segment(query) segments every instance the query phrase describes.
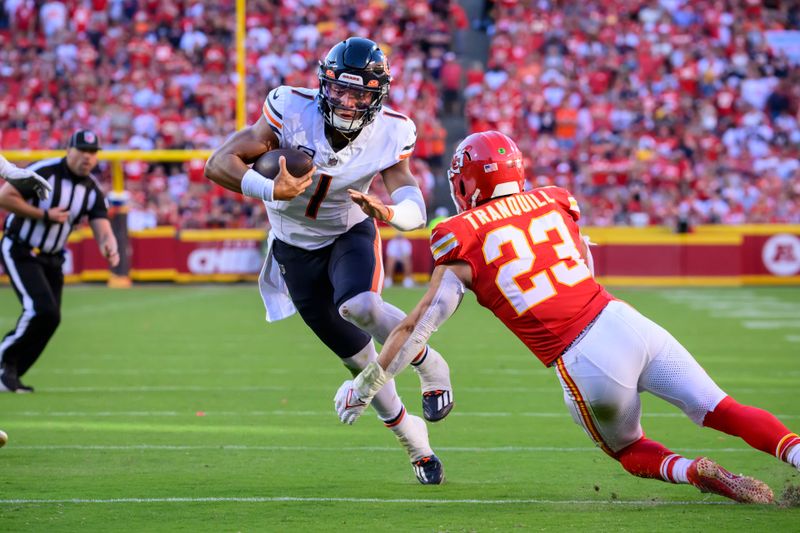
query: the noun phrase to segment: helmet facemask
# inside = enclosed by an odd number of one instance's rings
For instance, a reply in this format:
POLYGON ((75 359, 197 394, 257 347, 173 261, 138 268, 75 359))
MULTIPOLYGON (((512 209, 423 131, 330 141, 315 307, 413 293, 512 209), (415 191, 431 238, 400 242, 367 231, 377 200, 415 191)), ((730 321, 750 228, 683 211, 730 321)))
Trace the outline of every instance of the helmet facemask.
POLYGON ((357 132, 372 121, 380 109, 383 98, 381 88, 370 88, 355 84, 320 77, 320 107, 327 123, 338 130, 347 133, 357 132))
POLYGON ((375 42, 364 38, 352 37, 335 45, 320 64, 318 74, 320 85, 318 104, 320 111, 328 125, 343 133, 356 133, 374 120, 381 108, 384 98, 388 95, 391 78, 386 57, 375 42))

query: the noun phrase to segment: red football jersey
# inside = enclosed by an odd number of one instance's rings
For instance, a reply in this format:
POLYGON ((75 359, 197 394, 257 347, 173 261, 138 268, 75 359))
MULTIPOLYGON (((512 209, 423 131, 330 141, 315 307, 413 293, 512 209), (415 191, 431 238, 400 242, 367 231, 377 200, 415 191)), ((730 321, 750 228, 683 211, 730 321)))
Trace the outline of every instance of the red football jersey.
POLYGON ((431 247, 436 266, 460 259, 470 264, 473 273, 472 288, 480 304, 489 309, 546 365, 552 364, 567 347, 613 298, 592 276, 579 251, 579 206, 567 190, 556 187, 543 187, 519 194, 498 198, 453 217, 437 225, 431 236, 431 247))

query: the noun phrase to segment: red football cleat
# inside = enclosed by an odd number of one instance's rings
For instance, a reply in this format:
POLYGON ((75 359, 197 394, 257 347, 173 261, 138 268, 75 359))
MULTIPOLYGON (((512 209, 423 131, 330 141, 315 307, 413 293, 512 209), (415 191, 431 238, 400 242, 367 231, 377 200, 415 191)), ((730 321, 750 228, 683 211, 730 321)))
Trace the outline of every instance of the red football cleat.
POLYGON ((702 457, 693 461, 688 468, 687 475, 689 482, 702 492, 717 494, 742 503, 754 503, 765 504, 772 503, 774 496, 772 491, 766 483, 751 477, 734 475, 706 457, 702 457))

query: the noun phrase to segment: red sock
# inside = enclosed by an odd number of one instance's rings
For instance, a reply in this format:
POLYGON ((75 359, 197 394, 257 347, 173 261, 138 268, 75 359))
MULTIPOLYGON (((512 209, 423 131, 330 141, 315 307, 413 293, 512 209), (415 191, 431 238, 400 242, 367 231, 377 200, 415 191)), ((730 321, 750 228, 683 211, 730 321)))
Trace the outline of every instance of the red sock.
POLYGON ((714 410, 706 414, 703 425, 731 435, 740 437, 748 444, 754 448, 775 456, 782 460, 786 461, 786 452, 793 446, 800 443, 800 437, 793 433, 785 426, 770 412, 754 407, 741 405, 727 395, 717 406, 714 410))
POLYGON ((658 479, 667 481, 675 482, 671 475, 672 467, 675 459, 680 459, 680 455, 674 453, 658 442, 642 437, 637 441, 616 453, 614 457, 619 460, 625 470, 638 477, 658 479))

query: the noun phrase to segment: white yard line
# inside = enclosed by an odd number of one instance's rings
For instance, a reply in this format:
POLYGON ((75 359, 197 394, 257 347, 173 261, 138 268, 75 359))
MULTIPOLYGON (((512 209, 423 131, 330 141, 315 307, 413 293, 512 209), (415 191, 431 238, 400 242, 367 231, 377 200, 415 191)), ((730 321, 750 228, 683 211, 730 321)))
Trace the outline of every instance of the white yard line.
MULTIPOLYGON (((271 368, 255 370, 248 368, 221 369, 211 368, 177 369, 159 368, 132 368, 128 369, 120 368, 63 368, 43 371, 42 375, 50 374, 55 375, 129 375, 133 376, 141 375, 243 375, 263 374, 273 375, 285 375, 291 373, 288 368, 271 368)), ((307 374, 323 374, 330 375, 343 373, 344 367, 327 369, 315 368, 307 374)), ((119 356, 123 358, 128 356, 119 356)))
MULTIPOLYGON (((70 417, 81 418, 104 417, 150 417, 154 418, 163 417, 207 417, 211 418, 222 417, 268 417, 272 416, 307 417, 328 417, 332 416, 333 411, 272 410, 266 411, 206 411, 201 410, 197 411, 35 411, 20 411, 12 413, 5 413, 5 417, 9 416, 27 418, 34 417, 55 418, 70 417)), ((482 418, 518 416, 540 418, 560 418, 568 416, 566 409, 562 412, 462 412, 454 411, 448 416, 461 417, 477 417, 482 418)), ((674 412, 652 412, 643 414, 643 418, 685 418, 684 413, 674 412)), ((780 418, 791 419, 800 418, 800 415, 782 414, 776 414, 780 418)))
POLYGON ((715 318, 742 318, 765 319, 782 319, 793 316, 800 316, 800 306, 786 307, 788 308, 760 307, 756 307, 744 309, 738 309, 726 311, 715 311, 711 312, 711 316, 715 318))
MULTIPOLYGON (((738 291, 734 293, 716 292, 693 293, 686 291, 671 291, 660 294, 664 299, 674 302, 684 304, 694 310, 707 312, 712 318, 729 319, 739 319, 742 328, 749 330, 763 331, 787 329, 792 330, 800 330, 800 320, 790 318, 800 315, 800 304, 785 301, 772 296, 764 296, 749 292, 738 291)), ((788 335, 783 338, 789 343, 800 343, 800 335, 788 335)))
MULTIPOLYGON (((126 387, 104 386, 68 387, 37 387, 37 390, 45 394, 50 393, 149 393, 172 392, 247 392, 270 391, 328 391, 326 387, 312 386, 292 386, 270 385, 236 386, 222 386, 165 385, 161 386, 134 386, 126 387)), ((464 393, 475 394, 490 393, 503 394, 518 393, 551 395, 559 389, 549 386, 542 387, 459 387, 458 390, 464 393)), ((743 388, 736 389, 736 394, 755 393, 765 395, 797 393, 796 387, 776 387, 771 385, 763 389, 743 388)))
POLYGON ((484 505, 563 505, 638 506, 650 507, 704 505, 734 505, 734 502, 700 500, 696 501, 612 500, 562 500, 540 499, 471 499, 361 498, 303 497, 278 496, 274 497, 181 497, 159 498, 67 499, 0 499, 0 505, 33 504, 154 504, 163 503, 332 503, 387 504, 484 505))
MULTIPOLYGON (((71 317, 76 316, 106 315, 138 308, 152 309, 154 303, 153 298, 148 297, 140 299, 133 299, 129 301, 112 301, 102 304, 82 305, 84 304, 71 305, 67 305, 64 312, 71 317)), ((161 306, 171 303, 197 299, 202 299, 207 297, 215 291, 195 289, 158 296, 156 305, 161 306)))
POLYGON ((758 330, 775 329, 800 329, 800 320, 749 320, 742 322, 742 326, 746 329, 758 330))
MULTIPOLYGON (((71 387, 36 387, 44 393, 89 393, 104 392, 127 393, 162 392, 208 392, 221 391, 232 392, 275 391, 296 391, 301 390, 324 391, 328 392, 328 387, 312 386, 253 385, 249 386, 215 386, 173 385, 165 385, 161 386, 135 386, 125 387, 103 386, 71 387)), ((497 393, 501 394, 516 393, 541 393, 552 394, 558 390, 556 385, 552 387, 460 387, 460 391, 472 393, 497 393)))
MULTIPOLYGON (((93 451, 221 451, 250 451, 261 452, 268 451, 337 453, 346 452, 378 452, 397 453, 398 448, 393 446, 317 446, 237 445, 181 445, 138 444, 134 445, 14 445, 13 450, 53 451, 58 450, 93 451)), ((459 447, 437 446, 436 450, 441 452, 456 453, 534 453, 551 452, 568 453, 588 453, 599 452, 599 448, 587 446, 583 447, 514 446, 488 447, 459 447)), ((676 452, 700 454, 707 453, 753 453, 753 449, 744 446, 740 448, 674 448, 676 452)))

